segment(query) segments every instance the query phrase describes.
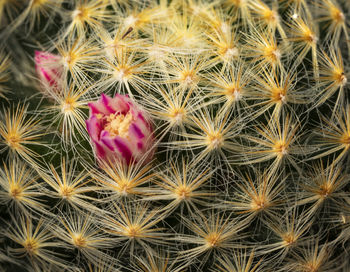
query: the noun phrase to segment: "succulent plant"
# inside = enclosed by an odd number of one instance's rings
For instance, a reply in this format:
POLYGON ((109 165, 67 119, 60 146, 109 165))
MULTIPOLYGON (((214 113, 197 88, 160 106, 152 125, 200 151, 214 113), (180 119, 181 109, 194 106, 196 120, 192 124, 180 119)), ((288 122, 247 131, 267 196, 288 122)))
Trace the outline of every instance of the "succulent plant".
POLYGON ((206 271, 215 272, 271 271, 316 272, 350 272, 350 103, 349 99, 350 53, 350 6, 348 0, 60 0, 0 0, 0 264, 0 271, 30 271, 113 272, 117 271, 160 272, 206 271))

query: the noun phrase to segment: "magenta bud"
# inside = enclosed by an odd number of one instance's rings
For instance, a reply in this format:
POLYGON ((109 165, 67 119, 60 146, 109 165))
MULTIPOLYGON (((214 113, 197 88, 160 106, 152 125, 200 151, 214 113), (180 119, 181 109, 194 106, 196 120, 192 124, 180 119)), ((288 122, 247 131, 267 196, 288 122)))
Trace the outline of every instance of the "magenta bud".
POLYGON ((63 66, 61 62, 61 57, 47 52, 41 51, 35 51, 35 66, 37 75, 40 82, 44 87, 59 88, 60 86, 60 80, 63 74, 63 66))
POLYGON ((117 94, 113 99, 103 93, 98 101, 89 103, 90 113, 90 118, 85 122, 98 160, 106 162, 112 162, 135 163, 140 161, 147 162, 151 160, 154 154, 155 144, 152 125, 145 111, 127 96, 117 94))

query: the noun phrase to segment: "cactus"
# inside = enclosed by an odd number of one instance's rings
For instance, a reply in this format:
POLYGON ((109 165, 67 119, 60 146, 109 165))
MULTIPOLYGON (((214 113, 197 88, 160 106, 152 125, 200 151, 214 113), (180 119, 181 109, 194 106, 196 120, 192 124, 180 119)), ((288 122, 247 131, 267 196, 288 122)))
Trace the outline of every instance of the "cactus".
POLYGON ((0 223, 0 271, 47 272, 51 271, 94 272, 135 271, 140 272, 221 271, 350 272, 349 252, 350 248, 350 103, 349 99, 350 53, 349 27, 350 9, 348 0, 71 0, 0 0, 0 223))

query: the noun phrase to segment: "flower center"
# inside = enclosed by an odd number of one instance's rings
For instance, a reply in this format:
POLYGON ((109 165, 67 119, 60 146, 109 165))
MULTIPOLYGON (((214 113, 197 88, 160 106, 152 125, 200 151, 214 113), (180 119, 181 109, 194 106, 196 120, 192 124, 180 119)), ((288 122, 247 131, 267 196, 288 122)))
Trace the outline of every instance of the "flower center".
POLYGON ((105 130, 109 132, 110 136, 115 136, 128 137, 128 134, 129 128, 133 120, 133 118, 132 114, 128 113, 125 115, 119 113, 115 113, 113 114, 108 115, 110 116, 105 116, 106 122, 104 129, 105 130))

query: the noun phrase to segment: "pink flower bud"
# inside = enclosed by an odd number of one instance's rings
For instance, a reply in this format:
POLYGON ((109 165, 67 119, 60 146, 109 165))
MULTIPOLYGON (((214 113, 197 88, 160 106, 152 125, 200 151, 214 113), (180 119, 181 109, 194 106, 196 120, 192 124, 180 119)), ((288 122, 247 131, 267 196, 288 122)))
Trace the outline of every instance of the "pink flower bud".
POLYGON ((39 51, 35 51, 35 64, 36 72, 41 84, 45 87, 48 87, 59 88, 60 84, 59 81, 63 73, 63 66, 60 61, 62 57, 47 52, 39 51))
POLYGON ((119 161, 127 163, 137 162, 142 159, 146 162, 152 159, 154 152, 154 139, 152 126, 145 112, 134 102, 126 95, 117 95, 113 98, 106 95, 102 94, 100 99, 96 102, 92 102, 88 104, 90 109, 90 116, 86 123, 87 129, 94 147, 98 159, 107 162, 114 162, 119 161))

